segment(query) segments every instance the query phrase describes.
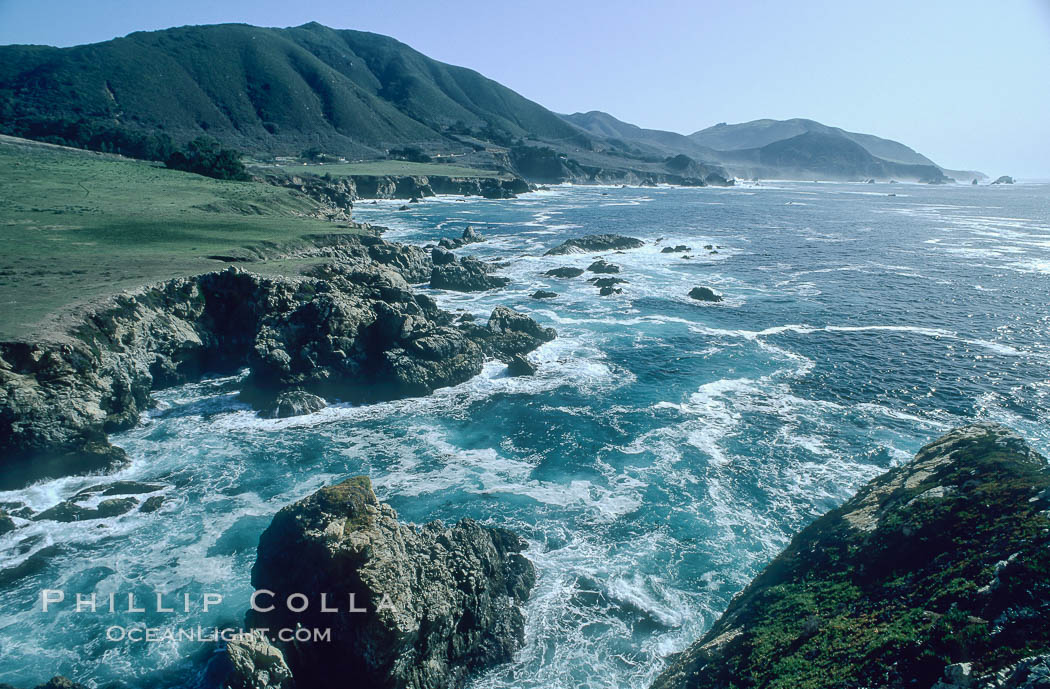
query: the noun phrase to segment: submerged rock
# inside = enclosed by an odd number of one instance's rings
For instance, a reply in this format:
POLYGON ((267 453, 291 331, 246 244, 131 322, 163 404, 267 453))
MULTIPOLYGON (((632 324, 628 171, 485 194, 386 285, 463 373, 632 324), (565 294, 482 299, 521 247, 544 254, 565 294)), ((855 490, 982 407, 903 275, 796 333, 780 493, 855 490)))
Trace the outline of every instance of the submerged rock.
POLYGON ((275 630, 295 627, 331 629, 331 642, 270 643, 236 648, 234 686, 252 686, 250 680, 266 667, 290 670, 298 689, 331 687, 333 678, 352 678, 353 686, 416 689, 462 687, 473 674, 508 660, 524 641, 524 620, 520 607, 535 584, 534 566, 520 554, 525 544, 512 532, 465 519, 450 528, 436 522, 420 527, 399 523, 393 509, 377 500, 368 478, 360 476, 326 488, 280 511, 261 537, 252 576, 254 589, 272 591, 275 608, 267 612, 250 611, 246 620, 250 628, 275 630), (293 592, 305 595, 312 604, 303 612, 294 612, 283 603, 293 592), (320 595, 339 612, 321 612, 320 595))
POLYGON ((508 374, 512 377, 525 377, 534 375, 538 369, 536 365, 528 360, 525 356, 518 354, 513 356, 508 364, 508 374))
POLYGON ((617 288, 610 286, 604 286, 599 289, 599 296, 608 296, 616 294, 622 294, 623 292, 622 288, 617 288))
POLYGON ((621 249, 634 249, 644 246, 644 242, 634 238, 612 234, 597 234, 567 240, 560 245, 547 251, 544 255, 558 255, 609 251, 621 249))
POLYGON ((606 277, 602 278, 592 278, 587 281, 599 288, 610 287, 619 284, 627 284, 627 281, 621 278, 613 277, 606 277))
POLYGON ((922 448, 911 461, 869 482, 848 502, 812 523, 731 603, 723 616, 703 637, 675 659, 653 684, 653 689, 722 687, 746 677, 748 686, 871 687, 922 687, 988 689, 1045 687, 1050 649, 1050 471, 1045 460, 1008 428, 984 423, 956 429, 922 448))
POLYGON ((1014 184, 1015 182, 1013 178, 1007 175, 1003 175, 998 178, 991 183, 994 184, 1014 184))
POLYGON ((537 290, 530 296, 534 299, 549 299, 557 297, 557 293, 549 291, 543 290, 537 290))
POLYGON ((126 498, 113 498, 101 501, 96 508, 86 508, 71 501, 64 501, 34 516, 33 521, 45 521, 70 522, 93 520, 118 516, 127 513, 140 503, 138 499, 131 497, 126 498))
POLYGON ((563 278, 572 278, 581 276, 585 272, 583 268, 569 267, 559 267, 545 272, 544 275, 548 277, 563 278))
POLYGON ((603 274, 612 274, 620 272, 620 266, 608 262, 603 259, 599 259, 588 266, 587 271, 603 274))
POLYGON ((155 492, 164 488, 164 484, 149 483, 125 480, 126 481, 117 481, 106 484, 100 484, 86 488, 80 491, 74 496, 74 500, 87 496, 95 494, 100 494, 104 496, 125 495, 132 495, 155 492))
POLYGON ((719 294, 710 288, 705 286, 699 286, 693 288, 689 293, 689 297, 696 300, 715 303, 723 301, 723 297, 719 294))
POLYGON ((2 509, 0 509, 0 536, 1 536, 15 530, 16 526, 11 517, 2 509))
POLYGON ((691 251, 691 247, 684 245, 677 245, 673 247, 664 247, 661 251, 661 253, 671 253, 686 252, 691 251))
POLYGON ((151 496, 145 500, 139 509, 140 512, 145 513, 151 513, 160 509, 163 505, 166 499, 164 496, 158 496, 151 496))

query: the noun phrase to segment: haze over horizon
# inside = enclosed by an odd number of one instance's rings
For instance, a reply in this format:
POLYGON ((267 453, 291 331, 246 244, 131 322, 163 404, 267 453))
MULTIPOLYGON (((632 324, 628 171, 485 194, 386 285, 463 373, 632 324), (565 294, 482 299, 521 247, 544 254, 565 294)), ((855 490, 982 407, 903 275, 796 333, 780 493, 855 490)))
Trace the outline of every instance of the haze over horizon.
POLYGON ((720 122, 806 117, 833 126, 901 141, 949 169, 978 169, 990 175, 1008 174, 1022 178, 1050 178, 1050 91, 1043 86, 1050 71, 1050 0, 1012 0, 998 4, 938 0, 916 6, 896 0, 875 7, 819 2, 788 5, 756 3, 698 5, 674 0, 641 6, 621 0, 571 5, 540 2, 523 9, 459 0, 438 5, 409 2, 397 14, 365 3, 315 2, 304 8, 270 0, 217 3, 187 0, 177 5, 108 0, 85 4, 68 1, 26 3, 0 0, 0 44, 30 43, 66 46, 102 41, 133 32, 181 25, 238 22, 266 26, 290 26, 311 22, 390 35, 429 56, 448 63, 470 67, 556 112, 599 110, 636 125, 687 134, 720 122))

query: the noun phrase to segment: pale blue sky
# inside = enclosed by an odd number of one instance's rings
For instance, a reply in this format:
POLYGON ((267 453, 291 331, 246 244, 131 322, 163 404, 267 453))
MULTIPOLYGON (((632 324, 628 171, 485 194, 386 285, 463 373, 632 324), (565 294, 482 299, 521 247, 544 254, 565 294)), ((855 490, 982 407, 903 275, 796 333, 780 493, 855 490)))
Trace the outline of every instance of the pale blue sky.
POLYGON ((736 122, 760 118, 808 117, 832 125, 900 140, 949 168, 976 167, 988 173, 1050 178, 1050 0, 961 0, 760 2, 743 0, 704 2, 678 0, 577 2, 536 0, 528 3, 456 0, 418 2, 245 0, 0 0, 0 42, 69 45, 104 40, 134 31, 188 24, 239 22, 271 26, 297 25, 313 20, 335 27, 368 30, 393 36, 436 59, 471 67, 557 112, 600 109, 638 125, 688 133, 721 121, 736 122))

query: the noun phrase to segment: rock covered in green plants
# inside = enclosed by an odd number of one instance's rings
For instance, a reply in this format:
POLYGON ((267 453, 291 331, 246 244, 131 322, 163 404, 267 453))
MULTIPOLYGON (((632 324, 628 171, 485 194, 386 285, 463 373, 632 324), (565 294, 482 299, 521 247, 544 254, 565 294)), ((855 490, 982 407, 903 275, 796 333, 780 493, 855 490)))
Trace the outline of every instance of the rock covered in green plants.
POLYGON ((676 658, 652 685, 653 689, 754 688, 937 687, 941 688, 1045 687, 1039 681, 1050 646, 1050 477, 1046 461, 1013 432, 998 425, 981 423, 957 429, 921 449, 912 461, 869 482, 850 501, 811 524, 740 594, 708 633, 676 658))

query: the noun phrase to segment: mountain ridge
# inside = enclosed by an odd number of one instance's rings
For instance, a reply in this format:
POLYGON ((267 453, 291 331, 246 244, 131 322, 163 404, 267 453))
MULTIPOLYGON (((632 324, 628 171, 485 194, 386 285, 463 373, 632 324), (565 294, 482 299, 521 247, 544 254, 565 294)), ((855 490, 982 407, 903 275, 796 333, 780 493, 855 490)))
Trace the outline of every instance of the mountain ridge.
POLYGON ((359 160, 392 158, 405 149, 477 167, 514 172, 536 181, 714 184, 726 182, 725 164, 734 175, 783 177, 784 171, 754 162, 771 156, 744 152, 755 141, 766 147, 810 131, 850 140, 879 160, 856 160, 852 167, 820 157, 833 148, 803 152, 785 168, 819 178, 858 179, 873 172, 907 179, 947 181, 931 161, 903 144, 806 120, 759 120, 738 125, 719 125, 688 135, 637 127, 599 111, 561 116, 474 70, 439 62, 389 36, 347 29, 335 29, 313 22, 296 27, 272 28, 238 24, 205 25, 136 32, 105 42, 62 48, 26 45, 0 46, 0 133, 55 143, 162 159, 156 152, 205 134, 253 156, 297 156, 311 150, 359 160), (824 166, 812 171, 798 165, 816 160, 824 166), (925 171, 897 166, 928 166, 925 171))

